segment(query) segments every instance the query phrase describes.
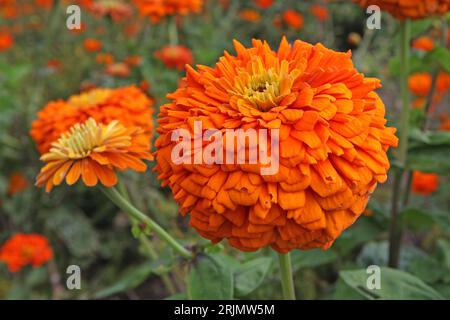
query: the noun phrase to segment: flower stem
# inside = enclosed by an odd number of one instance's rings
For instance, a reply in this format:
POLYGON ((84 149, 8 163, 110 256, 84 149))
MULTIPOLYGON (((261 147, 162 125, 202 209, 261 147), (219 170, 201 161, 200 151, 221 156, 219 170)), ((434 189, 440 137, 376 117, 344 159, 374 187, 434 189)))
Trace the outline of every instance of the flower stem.
POLYGON ((291 261, 290 254, 288 253, 284 254, 278 253, 281 276, 283 296, 285 300, 295 300, 295 293, 293 279, 291 261))
POLYGON ((410 96, 408 88, 408 79, 410 68, 410 49, 411 27, 411 21, 408 18, 400 23, 400 54, 401 64, 400 81, 402 104, 400 116, 399 145, 397 157, 399 167, 395 172, 394 177, 392 201, 390 233, 389 238, 389 266, 394 268, 398 267, 400 256, 402 235, 403 231, 399 216, 401 208, 399 202, 402 183, 406 167, 406 163, 408 147, 409 121, 410 109, 411 109, 410 100, 410 96))
POLYGON ((106 188, 102 186, 101 189, 106 196, 121 209, 123 210, 135 219, 145 224, 155 233, 170 246, 180 255, 185 258, 189 259, 193 257, 192 253, 185 248, 181 245, 168 233, 165 230, 149 217, 140 211, 136 208, 119 193, 116 188, 112 187, 110 188, 106 188))
POLYGON ((170 45, 178 45, 179 40, 178 39, 178 31, 176 17, 174 16, 168 20, 168 27, 169 39, 170 45))

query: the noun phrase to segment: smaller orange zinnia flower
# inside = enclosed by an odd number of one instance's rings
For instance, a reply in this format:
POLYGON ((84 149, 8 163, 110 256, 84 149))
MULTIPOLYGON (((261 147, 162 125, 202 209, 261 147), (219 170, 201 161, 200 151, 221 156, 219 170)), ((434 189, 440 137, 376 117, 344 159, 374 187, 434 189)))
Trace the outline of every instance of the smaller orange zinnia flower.
POLYGON ((139 66, 142 62, 142 57, 141 57, 137 55, 133 56, 129 56, 125 58, 124 63, 128 65, 130 67, 135 67, 139 66))
POLYGON ((412 48, 419 50, 426 51, 432 51, 434 48, 434 40, 429 37, 423 36, 413 40, 412 44, 412 48))
POLYGON ((108 53, 98 53, 96 57, 96 62, 99 64, 109 65, 113 63, 114 63, 114 58, 112 54, 108 53))
POLYGON ((287 9, 283 14, 283 19, 286 24, 290 27, 297 30, 303 28, 304 23, 304 19, 302 15, 296 11, 295 10, 287 9))
POLYGON ((450 119, 445 119, 447 120, 443 120, 441 123, 440 129, 441 127, 441 129, 446 131, 450 131, 450 119))
POLYGON ((124 78, 129 76, 130 74, 130 69, 127 64, 123 63, 114 63, 109 65, 108 65, 105 70, 106 73, 112 76, 116 77, 120 77, 124 78))
POLYGON ((14 44, 14 38, 7 32, 0 32, 0 52, 3 52, 11 48, 14 44))
POLYGON ((28 181, 24 176, 23 174, 19 173, 13 173, 9 178, 9 184, 7 192, 7 194, 11 196, 15 194, 19 193, 25 190, 28 186, 28 181))
POLYGON ((159 59, 169 68, 175 68, 179 70, 184 70, 186 64, 193 65, 193 57, 192 53, 190 49, 184 46, 180 45, 172 45, 163 47, 160 51, 155 52, 155 56, 159 59))
POLYGON ((40 267, 51 259, 53 258, 53 252, 46 237, 38 234, 21 234, 19 233, 10 238, 0 249, 0 261, 6 263, 10 272, 19 272, 24 266, 31 265, 34 267, 40 267))
POLYGON ((143 130, 138 128, 126 128, 117 121, 112 121, 107 125, 99 124, 91 117, 85 124, 77 124, 59 138, 57 142, 53 143, 50 151, 42 156, 41 160, 47 163, 38 175, 36 184, 39 188, 45 186, 46 192, 50 192, 54 186, 58 186, 65 180, 68 185, 73 185, 81 178, 86 186, 93 187, 100 181, 106 187, 114 186, 117 182, 116 170, 132 169, 139 172, 146 172, 147 166, 142 160, 153 160, 152 156, 149 152, 149 143, 142 136, 143 130))
POLYGON ((425 195, 429 195, 436 191, 438 187, 438 177, 436 174, 430 173, 426 173, 418 171, 414 171, 413 173, 412 188, 413 192, 418 194, 425 195))
POLYGON ((414 95, 419 96, 426 96, 430 90, 432 82, 431 74, 427 73, 416 73, 412 75, 411 75, 408 80, 408 85, 410 90, 414 95))
POLYGON ((322 22, 327 20, 329 15, 328 9, 326 7, 319 5, 312 5, 310 8, 311 13, 320 21, 322 21, 322 22))
POLYGON ((259 7, 263 9, 267 9, 273 5, 274 1, 275 0, 255 0, 255 4, 259 7))
POLYGON ((86 51, 91 52, 96 52, 101 50, 102 46, 102 42, 98 40, 91 38, 89 38, 84 41, 84 47, 86 51))
POLYGON ((241 19, 246 21, 256 23, 260 21, 261 20, 261 16, 260 13, 254 10, 250 9, 244 9, 239 12, 239 15, 241 19))

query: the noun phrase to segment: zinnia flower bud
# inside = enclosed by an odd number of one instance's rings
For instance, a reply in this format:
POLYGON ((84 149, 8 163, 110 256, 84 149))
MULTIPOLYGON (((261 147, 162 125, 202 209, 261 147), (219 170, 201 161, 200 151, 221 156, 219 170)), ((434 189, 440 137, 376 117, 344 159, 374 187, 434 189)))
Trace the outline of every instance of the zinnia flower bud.
MULTIPOLYGON (((386 127, 384 104, 374 90, 381 86, 378 79, 365 77, 354 68, 350 52, 342 53, 325 48, 322 44, 313 45, 297 40, 291 45, 283 38, 278 51, 273 51, 266 42, 254 40, 252 48, 246 48, 235 40, 236 56, 226 52, 214 68, 199 65, 197 71, 188 65, 185 84, 168 97, 171 101, 160 109, 155 169, 164 185, 170 187, 183 215, 190 214, 190 224, 204 237, 215 243, 227 239, 232 246, 245 251, 253 251, 269 245, 281 253, 294 249, 329 248, 342 231, 348 227, 360 216, 377 184, 386 181, 389 162, 386 153, 389 147, 398 145, 394 128, 386 127), (193 135, 196 121, 200 121, 204 129, 216 129, 222 132, 228 129, 279 130, 279 162, 279 171, 270 175, 262 175, 261 170, 266 164, 235 163, 175 163, 171 156, 180 141, 172 141, 174 129, 183 129, 193 135)), ((198 152, 194 141, 188 140, 190 148, 185 156, 191 160, 198 152)), ((271 135, 266 142, 269 146, 276 136, 271 135)), ((206 147, 213 142, 203 141, 201 147, 206 147)), ((264 143, 260 140, 259 145, 252 148, 262 148, 264 143)), ((250 146, 245 146, 245 152, 250 154, 250 146)))

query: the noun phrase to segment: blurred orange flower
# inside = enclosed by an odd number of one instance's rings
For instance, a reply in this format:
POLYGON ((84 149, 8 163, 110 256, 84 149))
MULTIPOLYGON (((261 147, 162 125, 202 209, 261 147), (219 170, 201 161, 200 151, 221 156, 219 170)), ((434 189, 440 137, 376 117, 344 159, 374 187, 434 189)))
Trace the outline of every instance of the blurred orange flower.
POLYGON ((377 5, 383 10, 387 11, 397 19, 403 19, 407 18, 412 19, 421 19, 436 15, 442 15, 449 11, 450 4, 449 0, 353 0, 354 2, 359 3, 362 7, 366 8, 371 5, 377 5))
POLYGON ((69 185, 73 185, 81 178, 86 186, 93 187, 100 181, 107 188, 117 184, 116 170, 124 171, 130 169, 140 172, 146 171, 147 165, 141 160, 152 160, 149 141, 143 137, 141 128, 127 128, 116 120, 106 124, 98 124, 93 118, 89 118, 84 124, 77 123, 68 131, 64 133, 56 142, 52 143, 52 147, 48 153, 42 155, 41 160, 46 163, 37 178, 36 184, 39 188, 45 186, 46 192, 50 192, 54 186, 60 185, 64 180, 69 185))
POLYGON ((263 9, 267 9, 271 7, 273 5, 274 1, 275 0, 254 0, 256 5, 261 8, 263 9))
POLYGON ((304 19, 302 15, 296 11, 290 9, 283 12, 283 19, 286 24, 290 27, 297 30, 303 28, 304 23, 304 19))
MULTIPOLYGON (((247 48, 235 40, 236 56, 225 52, 214 67, 198 66, 198 71, 187 65, 187 76, 178 90, 167 96, 171 101, 160 108, 155 170, 163 186, 170 187, 183 215, 190 214, 190 224, 204 237, 216 243, 226 238, 232 246, 244 251, 253 251, 269 245, 280 252, 287 252, 293 249, 329 248, 342 231, 351 225, 364 210, 369 199, 377 184, 386 181, 389 162, 386 153, 389 147, 398 145, 394 128, 386 127, 384 103, 374 91, 381 86, 378 79, 365 77, 354 68, 350 52, 340 53, 326 48, 321 44, 312 45, 298 40, 291 45, 284 37, 278 50, 273 51, 265 41, 253 40, 253 47, 247 48), (171 139, 174 129, 184 129, 194 134, 195 121, 201 121, 203 129, 215 129, 222 131, 229 129, 279 129, 279 170, 273 175, 261 175, 262 164, 237 163, 234 153, 234 164, 194 164, 173 162, 172 153, 179 142, 171 139)), ((199 150, 187 149, 188 154, 194 155, 199 150)), ((203 140, 204 147, 210 146, 210 142, 203 140)), ((266 144, 271 144, 272 132, 266 144)))
POLYGON ((426 36, 422 36, 413 40, 412 44, 412 48, 419 50, 426 51, 430 51, 434 49, 434 42, 432 38, 426 36))
MULTIPOLYGON (((432 78, 431 74, 425 72, 416 73, 411 75, 408 80, 408 85, 411 92, 415 95, 420 97, 424 97, 428 95, 431 89, 432 83, 432 78)), ((436 93, 440 95, 444 94, 446 92, 450 89, 450 74, 444 72, 440 72, 437 77, 436 82, 436 93)))
POLYGON ((28 181, 23 174, 16 172, 18 173, 13 173, 9 178, 9 184, 7 192, 7 194, 11 196, 15 194, 20 193, 25 190, 28 186, 29 185, 28 181))
POLYGON ((6 263, 10 272, 19 272, 24 266, 31 265, 34 267, 40 267, 53 258, 53 252, 46 237, 38 234, 24 234, 18 233, 10 238, 0 249, 0 261, 6 263))
POLYGON ((83 44, 86 51, 91 52, 96 52, 101 50, 102 48, 102 42, 98 40, 91 38, 85 39, 83 44))
POLYGON ((255 10, 249 9, 244 9, 239 12, 239 15, 242 20, 243 20, 256 23, 260 21, 261 20, 261 16, 259 12, 255 10))
POLYGON ((320 21, 325 21, 328 19, 329 13, 327 8, 321 5, 312 5, 310 8, 311 13, 320 21))
POLYGON ((115 60, 113 55, 109 53, 98 53, 96 57, 96 62, 99 64, 109 65, 115 62, 113 61, 115 60))
POLYGON ((0 52, 3 52, 11 48, 14 44, 14 39, 10 33, 6 32, 0 32, 0 52))
POLYGON ((124 63, 113 63, 106 66, 105 72, 109 75, 116 77, 120 77, 124 78, 129 76, 130 74, 130 69, 128 65, 124 63))
POLYGON ((109 16, 112 20, 117 22, 122 21, 129 19, 133 16, 133 8, 130 4, 125 1, 119 0, 98 0, 89 5, 89 10, 95 15, 99 17, 109 16))
POLYGON ((153 128, 152 119, 152 107, 153 101, 148 98, 142 91, 135 86, 112 89, 106 89, 100 88, 91 90, 81 94, 72 96, 67 102, 62 100, 49 102, 38 114, 38 118, 32 123, 31 135, 36 143, 41 154, 48 152, 52 143, 58 139, 63 133, 68 132, 71 127, 78 123, 82 123, 91 117, 100 123, 107 124, 114 120, 118 120, 124 125, 128 127, 138 127, 143 129, 146 139, 150 140, 153 128))
POLYGON ((192 53, 190 49, 184 46, 180 45, 170 45, 164 47, 155 53, 155 56, 159 59, 164 63, 166 67, 171 68, 175 68, 179 70, 184 70, 186 64, 193 64, 193 57, 192 53))
POLYGON ((438 187, 438 177, 436 174, 432 173, 425 173, 418 171, 414 171, 413 173, 412 184, 412 188, 413 192, 422 195, 429 195, 436 191, 438 187))
POLYGON ((184 16, 193 13, 200 13, 202 9, 203 5, 203 0, 133 0, 141 15, 148 17, 154 22, 158 22, 163 18, 174 15, 179 15, 184 16))
POLYGON ((140 56, 134 55, 136 56, 129 56, 125 58, 124 63, 128 65, 130 67, 135 67, 139 66, 142 62, 142 57, 140 56))

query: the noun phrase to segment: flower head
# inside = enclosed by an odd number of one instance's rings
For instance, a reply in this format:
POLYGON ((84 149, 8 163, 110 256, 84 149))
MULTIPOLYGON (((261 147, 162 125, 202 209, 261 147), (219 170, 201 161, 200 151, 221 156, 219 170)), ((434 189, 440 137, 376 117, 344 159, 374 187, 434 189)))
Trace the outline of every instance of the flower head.
POLYGON ((436 191, 438 187, 438 177, 436 174, 432 173, 426 173, 418 171, 414 171, 413 174, 412 187, 412 191, 415 193, 423 195, 429 195, 436 191))
POLYGON ((6 51, 11 48, 14 44, 14 39, 9 32, 0 32, 0 53, 6 51))
POLYGON ((303 28, 304 24, 304 19, 302 15, 298 12, 294 10, 289 9, 283 12, 283 19, 287 26, 293 29, 298 30, 303 28))
POLYGON ((85 40, 83 44, 84 45, 84 49, 89 52, 96 52, 101 50, 102 46, 102 42, 98 40, 91 38, 89 38, 85 40))
POLYGON ((53 253, 46 237, 38 234, 16 234, 7 241, 0 249, 0 261, 6 263, 10 272, 18 272, 27 265, 32 265, 33 267, 37 267, 41 266, 53 258, 53 253))
POLYGON ((192 53, 190 49, 184 46, 180 45, 169 45, 171 46, 166 46, 159 50, 160 51, 155 52, 155 56, 159 59, 164 63, 166 67, 171 68, 175 68, 179 70, 184 70, 186 64, 193 64, 193 57, 192 53))
POLYGON ((271 7, 274 4, 274 0, 254 0, 255 4, 262 9, 267 9, 271 7))
POLYGON ((133 14, 133 8, 130 4, 125 1, 119 0, 98 0, 94 2, 89 6, 90 11, 95 15, 100 17, 107 16, 111 17, 115 21, 123 21, 131 18, 133 14))
POLYGON ((401 20, 404 19, 421 19, 436 15, 444 15, 450 9, 450 2, 447 0, 353 0, 354 2, 359 3, 362 7, 366 8, 371 5, 377 5, 383 10, 387 11, 396 18, 401 20))
POLYGON ((149 17, 153 22, 157 22, 164 18, 168 16, 179 15, 184 16, 193 13, 200 13, 202 9, 203 5, 203 0, 133 0, 141 15, 144 16, 149 17))
POLYGON ((56 141, 61 135, 69 130, 73 125, 84 122, 91 117, 100 123, 107 124, 113 120, 117 120, 127 127, 138 127, 142 129, 147 141, 151 138, 153 129, 152 118, 152 101, 142 91, 135 87, 131 86, 114 89, 108 89, 100 88, 91 90, 71 97, 66 101, 59 100, 48 103, 38 114, 38 118, 32 123, 31 135, 36 143, 41 154, 48 152, 52 142, 56 141))
POLYGON ((106 187, 114 186, 117 182, 115 170, 121 170, 132 169, 139 172, 143 172, 148 168, 142 159, 153 160, 149 150, 149 142, 142 138, 140 128, 127 128, 115 120, 106 125, 97 123, 92 117, 86 123, 75 125, 67 132, 62 135, 57 142, 52 143, 52 147, 48 153, 44 154, 40 159, 46 163, 37 178, 36 185, 40 187, 45 186, 47 192, 51 191, 54 186, 58 186, 65 180, 68 185, 73 185, 81 178, 86 186, 96 186, 99 180, 106 187))
POLYGON ((13 173, 9 178, 9 184, 7 194, 9 195, 13 195, 21 192, 25 190, 28 186, 28 180, 21 173, 17 172, 18 173, 13 173))
POLYGON ((319 5, 312 5, 310 8, 311 13, 320 21, 322 21, 322 22, 327 20, 329 15, 328 9, 326 7, 319 5))
POLYGON ((432 38, 424 36, 423 36, 413 40, 412 45, 413 48, 417 50, 428 51, 432 51, 434 48, 434 42, 432 38))
MULTIPOLYGON (((202 236, 216 243, 226 238, 233 247, 252 252, 267 245, 283 253, 293 249, 328 248, 345 228, 350 226, 364 210, 372 192, 377 184, 385 181, 389 163, 386 153, 389 147, 398 145, 395 130, 386 126, 384 104, 374 90, 380 87, 380 80, 365 77, 354 69, 350 53, 341 53, 325 48, 322 44, 313 45, 297 40, 292 45, 283 39, 278 50, 274 52, 265 41, 253 40, 253 47, 247 48, 235 41, 236 56, 226 52, 214 68, 198 65, 198 72, 188 65, 184 85, 167 97, 172 101, 160 108, 155 170, 159 173, 162 184, 170 187, 183 215, 190 213, 190 223, 202 236), (194 126, 196 121, 200 121, 204 130, 216 129, 223 133, 228 129, 279 130, 279 171, 270 175, 261 174, 262 163, 192 164, 174 162, 171 155, 179 141, 171 141, 174 129, 183 129, 195 134, 194 126)), ((187 155, 194 155, 198 150, 193 147, 187 155)), ((203 141, 203 147, 209 146, 212 142, 203 141)), ((250 152, 250 146, 245 146, 245 153, 250 152)), ((271 146, 272 135, 266 143, 271 146)), ((262 148, 262 139, 256 148, 262 148)))

